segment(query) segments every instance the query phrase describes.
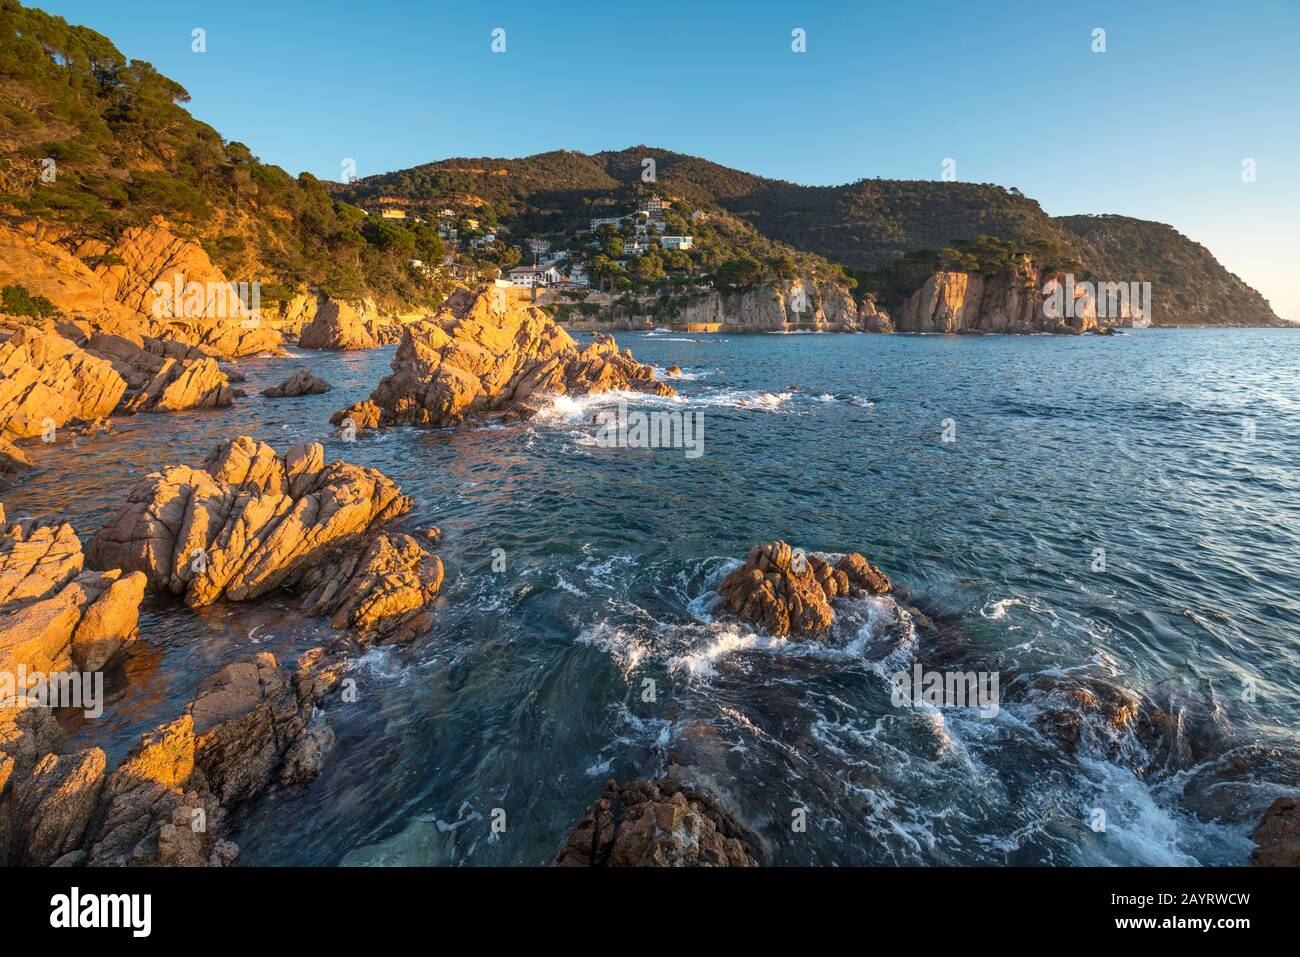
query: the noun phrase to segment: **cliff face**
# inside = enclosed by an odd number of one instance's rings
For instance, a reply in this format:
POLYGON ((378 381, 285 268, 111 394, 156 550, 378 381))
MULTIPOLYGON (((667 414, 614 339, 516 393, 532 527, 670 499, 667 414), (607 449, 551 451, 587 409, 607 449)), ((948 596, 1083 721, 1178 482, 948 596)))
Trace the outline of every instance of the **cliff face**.
POLYGON ((878 310, 872 301, 867 300, 860 309, 846 288, 835 283, 796 278, 759 284, 743 290, 701 292, 683 298, 671 297, 639 314, 605 315, 589 325, 595 328, 631 329, 670 325, 697 332, 718 332, 751 333, 803 331, 832 332, 892 332, 893 326, 888 315, 878 310))
POLYGON ((32 223, 21 229, 0 226, 0 285, 21 285, 33 294, 45 296, 66 318, 84 320, 92 330, 131 337, 143 337, 192 347, 213 358, 228 359, 278 351, 282 337, 244 307, 248 304, 229 292, 230 282, 199 245, 176 236, 164 221, 158 220, 147 226, 127 229, 113 246, 32 223))
POLYGON ((1044 307, 1043 285, 1055 277, 1049 275, 1037 276, 1029 270, 986 276, 980 273, 936 272, 904 304, 896 316, 897 331, 916 333, 1001 333, 1024 334, 1040 332, 1074 334, 1100 330, 1094 300, 1080 296, 1053 318, 1044 307))

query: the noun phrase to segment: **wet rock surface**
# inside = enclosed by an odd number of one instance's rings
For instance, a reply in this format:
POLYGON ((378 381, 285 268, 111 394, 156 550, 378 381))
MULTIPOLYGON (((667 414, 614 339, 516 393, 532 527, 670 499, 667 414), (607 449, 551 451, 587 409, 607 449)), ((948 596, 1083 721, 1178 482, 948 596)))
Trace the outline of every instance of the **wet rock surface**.
POLYGON ((1251 864, 1258 866, 1281 867, 1300 867, 1300 797, 1284 797, 1276 800, 1265 813, 1259 825, 1251 836, 1257 846, 1251 856, 1251 864))
POLYGON ((805 555, 781 540, 754 546, 742 567, 730 573, 719 586, 718 609, 765 629, 777 637, 818 638, 828 632, 835 617, 830 600, 838 596, 888 593, 893 587, 888 577, 860 554, 847 554, 835 565, 816 555, 805 555))
POLYGON ((759 867, 756 840, 705 793, 663 778, 655 780, 644 779, 621 785, 612 780, 606 782, 601 798, 587 810, 564 842, 553 863, 562 867, 759 867))
POLYGON ((299 368, 288 377, 277 385, 264 390, 262 394, 268 398, 282 398, 309 395, 323 394, 331 390, 330 384, 324 380, 314 375, 307 368, 299 368))

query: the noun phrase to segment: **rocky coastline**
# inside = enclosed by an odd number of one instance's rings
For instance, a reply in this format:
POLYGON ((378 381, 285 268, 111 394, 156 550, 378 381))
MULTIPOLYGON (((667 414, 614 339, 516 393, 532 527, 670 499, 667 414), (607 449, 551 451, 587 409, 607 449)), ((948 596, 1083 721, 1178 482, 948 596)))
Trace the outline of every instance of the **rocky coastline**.
MULTIPOLYGON (((138 619, 146 595, 173 595, 192 609, 293 595, 299 614, 327 622, 337 637, 284 663, 265 651, 227 664, 204 679, 177 716, 152 728, 115 767, 100 746, 65 749, 64 733, 46 701, 22 694, 0 711, 0 863, 31 865, 230 865, 238 860, 232 824, 272 791, 307 784, 326 766, 334 740, 328 708, 356 657, 372 644, 408 645, 430 632, 445 577, 434 532, 402 527, 412 502, 383 472, 344 461, 327 463, 319 442, 279 450, 249 435, 216 445, 200 463, 163 465, 126 491, 120 509, 82 544, 73 526, 0 521, 1 672, 103 670, 139 640, 138 619)), ((239 360, 282 353, 287 340, 304 349, 351 350, 398 344, 391 371, 364 401, 338 409, 329 422, 344 433, 400 426, 452 427, 473 421, 527 419, 550 396, 623 391, 670 398, 675 389, 605 334, 583 347, 543 308, 488 287, 454 291, 435 315, 394 317, 318 294, 299 297, 259 316, 179 316, 156 292, 161 276, 202 284, 227 282, 201 249, 157 222, 127 233, 113 252, 85 246, 78 254, 112 263, 93 268, 49 238, 11 231, 3 240, 65 279, 57 292, 70 317, 0 322, 0 481, 22 483, 33 466, 22 445, 111 431, 110 417, 219 408, 241 401, 239 360)), ((710 293, 684 305, 674 323, 697 332, 1106 332, 1092 313, 1046 329, 1035 289, 958 273, 937 273, 891 318, 868 299, 859 307, 841 286, 794 280, 738 294, 710 293)), ((713 782, 696 781, 690 766, 671 764, 651 777, 608 781, 554 855, 558 866, 758 866, 769 854, 713 782)), ((776 540, 758 545, 720 584, 714 614, 743 622, 776 640, 827 642, 842 602, 867 598, 893 601, 917 623, 929 653, 968 668, 986 664, 952 624, 931 616, 864 555, 806 554, 776 540)), ((1009 674, 1005 701, 1032 707, 1032 726, 1047 746, 1132 764, 1144 773, 1162 762, 1190 760, 1194 747, 1176 731, 1184 716, 1104 676, 1043 677, 1009 674)), ((1269 808, 1255 833, 1255 865, 1297 864, 1296 802, 1283 797, 1269 808)), ((262 394, 270 400, 323 394, 331 385, 304 366, 262 394)))

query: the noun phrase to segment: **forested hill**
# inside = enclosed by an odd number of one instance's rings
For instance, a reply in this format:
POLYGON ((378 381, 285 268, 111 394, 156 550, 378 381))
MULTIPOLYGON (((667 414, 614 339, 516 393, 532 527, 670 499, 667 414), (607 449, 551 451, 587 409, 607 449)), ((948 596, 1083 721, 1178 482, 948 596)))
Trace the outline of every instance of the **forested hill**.
POLYGON ((520 158, 455 158, 370 177, 351 185, 329 187, 354 202, 393 196, 430 207, 480 208, 518 233, 558 234, 580 229, 592 218, 623 213, 631 202, 653 190, 685 200, 698 209, 724 211, 770 240, 856 270, 879 269, 908 254, 990 236, 1025 247, 1046 245, 1081 263, 1086 273, 1105 281, 1151 281, 1157 325, 1284 325, 1260 295, 1219 264, 1208 250, 1165 225, 1117 216, 1049 217, 1035 200, 1003 186, 957 182, 866 179, 842 186, 812 187, 762 177, 695 157, 647 146, 590 154, 561 150, 520 158), (643 182, 646 160, 653 160, 654 183, 643 182))
POLYGON ((362 211, 333 199, 312 174, 293 176, 278 167, 259 162, 249 149, 192 117, 183 105, 190 99, 185 89, 141 60, 128 60, 104 35, 10 0, 0 0, 0 222, 38 221, 71 243, 91 238, 111 243, 123 230, 162 215, 182 237, 199 241, 230 278, 261 281, 263 301, 311 286, 348 299, 366 295, 403 302, 419 303, 435 293, 409 266, 413 257, 435 260, 443 254, 434 228, 370 222, 362 211))
POLYGON ((1159 325, 1292 326, 1278 317, 1261 294, 1220 264, 1206 247, 1193 241, 1166 224, 1116 215, 1073 215, 1055 220, 1090 245, 1089 265, 1096 273, 1151 281, 1159 325))

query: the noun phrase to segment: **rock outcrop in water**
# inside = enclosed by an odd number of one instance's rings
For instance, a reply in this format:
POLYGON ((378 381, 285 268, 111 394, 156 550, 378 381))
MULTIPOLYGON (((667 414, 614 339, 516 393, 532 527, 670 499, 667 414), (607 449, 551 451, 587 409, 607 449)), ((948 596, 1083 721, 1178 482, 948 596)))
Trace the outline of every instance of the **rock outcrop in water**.
POLYGON ((510 306, 491 289, 475 293, 458 289, 435 318, 408 325, 392 366, 394 372, 382 380, 368 401, 337 412, 331 420, 336 426, 349 419, 359 428, 393 425, 446 426, 483 413, 529 414, 543 395, 627 390, 667 396, 676 394, 670 386, 655 379, 653 368, 636 362, 629 351, 620 352, 612 337, 602 337, 583 349, 542 310, 532 306, 510 306))
POLYGON ((664 778, 656 780, 640 780, 621 786, 611 779, 605 783, 602 797, 588 809, 565 841, 553 863, 562 867, 657 867, 692 866, 717 867, 759 867, 755 839, 706 794, 664 778))
POLYGON ((123 413, 180 411, 188 409, 228 406, 234 397, 228 377, 215 360, 192 347, 133 336, 124 336, 93 332, 87 337, 77 324, 63 323, 59 331, 93 356, 107 360, 126 381, 132 391, 117 410, 123 413))
POLYGON ((1257 846, 1251 856, 1251 864, 1258 866, 1281 867, 1300 867, 1300 798, 1284 797, 1276 800, 1269 808, 1251 837, 1257 846))
POLYGON ((408 534, 386 532, 350 541, 341 548, 330 549, 315 559, 297 582, 307 612, 329 617, 334 627, 351 629, 363 644, 373 639, 389 642, 407 642, 428 631, 432 619, 429 612, 445 578, 441 560, 428 552, 420 541, 408 534))
POLYGON ((282 398, 309 395, 323 394, 331 390, 331 385, 324 380, 314 375, 307 368, 299 368, 287 378, 277 385, 264 390, 262 394, 268 398, 282 398))
POLYGON ((0 546, 0 609, 8 621, 0 665, 99 667, 135 634, 137 609, 146 585, 184 595, 191 605, 252 598, 279 587, 297 588, 306 614, 325 615, 343 632, 329 647, 309 650, 289 677, 268 653, 228 665, 202 683, 181 716, 150 731, 111 774, 101 748, 62 753, 62 733, 48 708, 34 705, 0 711, 0 864, 223 866, 234 862, 239 849, 226 838, 232 813, 275 787, 305 783, 318 774, 335 738, 317 709, 337 687, 350 655, 372 641, 409 641, 427 632, 444 573, 441 561, 415 536, 380 528, 411 505, 396 486, 379 472, 339 462, 325 466, 321 445, 296 446, 283 456, 245 436, 214 448, 201 470, 179 466, 149 476, 134 489, 127 507, 94 536, 89 551, 105 565, 119 559, 133 571, 82 572, 82 550, 72 529, 15 524, 0 546))
POLYGON ((315 717, 316 708, 338 684, 339 666, 316 648, 303 655, 297 670, 288 678, 268 652, 231 664, 202 682, 181 716, 147 732, 117 768, 108 774, 104 751, 94 747, 62 754, 62 733, 48 708, 25 709, 0 738, 0 863, 33 865, 150 866, 226 866, 236 859, 240 849, 225 838, 232 813, 275 787, 306 783, 317 774, 333 742, 333 732, 315 717))
POLYGON ((299 333, 299 344, 302 348, 325 350, 348 350, 369 349, 400 342, 402 338, 403 326, 401 322, 373 316, 362 316, 352 305, 327 297, 318 306, 314 317, 299 333))
POLYGON ((888 577, 859 553, 846 554, 835 565, 816 555, 805 555, 781 540, 752 547, 744 566, 730 573, 719 586, 718 610, 735 615, 780 637, 818 638, 829 631, 834 617, 831 598, 859 594, 883 594, 892 591, 893 586, 888 577))
POLYGON ((152 588, 181 595, 192 608, 221 600, 244 601, 299 581, 330 548, 372 531, 410 510, 411 502, 392 481, 376 470, 339 461, 325 466, 321 444, 292 446, 282 457, 267 445, 242 436, 215 447, 200 469, 177 465, 149 475, 134 487, 123 510, 95 533, 86 552, 96 567, 116 567, 144 572, 152 588))

